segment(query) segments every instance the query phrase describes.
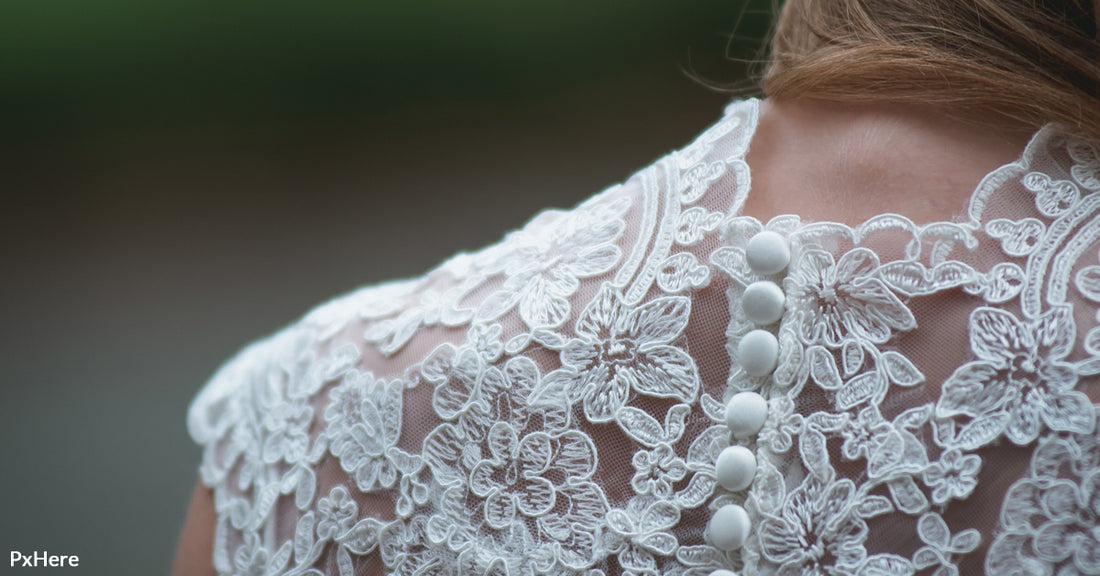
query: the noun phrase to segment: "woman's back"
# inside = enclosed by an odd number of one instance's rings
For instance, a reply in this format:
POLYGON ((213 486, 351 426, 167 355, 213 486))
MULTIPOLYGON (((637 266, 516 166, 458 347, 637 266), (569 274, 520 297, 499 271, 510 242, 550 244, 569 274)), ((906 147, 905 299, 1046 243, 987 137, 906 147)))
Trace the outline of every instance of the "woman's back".
POLYGON ((215 489, 214 565, 220 573, 445 574, 708 574, 724 568, 748 574, 910 574, 935 568, 995 574, 1099 571, 1091 500, 1100 458, 1088 385, 1100 369, 1096 308, 1100 298, 1100 149, 1051 125, 1027 142, 1018 130, 992 134, 900 108, 862 112, 804 101, 774 106, 748 101, 731 105, 724 118, 693 143, 570 211, 546 211, 495 246, 451 259, 424 277, 367 289, 333 301, 227 363, 197 399, 188 418, 193 437, 205 446, 202 481, 215 489))

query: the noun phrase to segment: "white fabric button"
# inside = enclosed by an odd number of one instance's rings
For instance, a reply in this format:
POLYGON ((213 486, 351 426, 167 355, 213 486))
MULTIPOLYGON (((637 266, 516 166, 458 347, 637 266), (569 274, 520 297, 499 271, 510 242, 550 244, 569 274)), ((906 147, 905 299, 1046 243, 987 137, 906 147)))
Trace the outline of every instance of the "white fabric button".
POLYGON ((748 537, 751 527, 751 522, 747 513, 740 505, 730 504, 722 507, 715 512, 710 521, 707 530, 710 543, 721 550, 727 551, 741 548, 748 537))
POLYGON ((759 281, 751 284, 746 288, 742 298, 742 307, 747 318, 757 324, 771 324, 779 320, 784 312, 785 296, 782 290, 776 283, 769 281, 759 281))
POLYGON ((742 446, 731 446, 722 450, 716 461, 715 471, 718 483, 724 488, 731 491, 743 491, 751 485, 756 471, 757 464, 755 456, 752 451, 742 446))
POLYGON ((725 417, 727 426, 732 434, 738 438, 746 438, 758 433, 764 424, 768 413, 768 403, 761 395, 754 392, 742 392, 733 396, 727 403, 725 417))
POLYGON ((719 569, 711 572, 708 576, 739 576, 736 572, 724 569, 719 569))
POLYGON ((778 273, 788 265, 790 258, 790 250, 787 240, 781 235, 772 231, 763 231, 751 238, 746 247, 746 255, 749 266, 758 274, 769 275, 778 273))
POLYGON ((779 353, 779 344, 775 335, 765 330, 758 329, 749 332, 742 338, 738 346, 738 354, 742 367, 749 375, 757 377, 765 376, 774 371, 777 365, 779 353))

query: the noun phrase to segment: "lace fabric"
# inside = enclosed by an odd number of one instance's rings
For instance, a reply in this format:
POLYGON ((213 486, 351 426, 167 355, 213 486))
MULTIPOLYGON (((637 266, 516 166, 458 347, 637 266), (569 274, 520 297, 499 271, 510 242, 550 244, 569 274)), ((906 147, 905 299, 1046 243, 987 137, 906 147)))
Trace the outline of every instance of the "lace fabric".
POLYGON ((1100 574, 1100 432, 1092 385, 1100 368, 1100 147, 1051 125, 1036 134, 1019 160, 990 173, 972 194, 967 213, 953 221, 919 225, 895 213, 878 216, 855 227, 782 216, 765 223, 739 213, 752 184, 745 158, 760 113, 757 100, 730 104, 723 118, 689 145, 569 211, 545 211, 492 247, 450 259, 423 277, 366 288, 323 305, 277 334, 251 345, 220 369, 194 400, 187 419, 192 438, 204 447, 201 480, 214 490, 217 517, 213 563, 219 574, 605 574, 705 576, 722 567, 746 575, 1100 574), (781 283, 787 301, 781 320, 770 327, 780 344, 775 372, 757 378, 742 368, 737 347, 755 326, 741 306, 746 287, 761 279, 781 283), (745 507, 752 531, 741 548, 725 551, 710 544, 705 531, 713 512, 730 503, 745 507), (732 437, 723 412, 731 395, 756 391, 768 402, 767 419, 756 437, 732 437), (761 276, 748 263, 746 244, 764 229, 788 240, 791 263, 781 275, 761 276), (734 443, 752 449, 758 465, 749 489, 730 492, 718 483, 714 460, 734 443))

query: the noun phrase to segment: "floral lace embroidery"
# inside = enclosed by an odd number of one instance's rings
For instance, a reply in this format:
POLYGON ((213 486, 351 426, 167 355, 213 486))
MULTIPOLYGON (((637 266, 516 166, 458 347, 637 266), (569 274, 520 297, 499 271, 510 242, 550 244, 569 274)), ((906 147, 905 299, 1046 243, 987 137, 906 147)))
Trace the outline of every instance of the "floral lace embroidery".
POLYGON ((1094 261, 1100 238, 1100 149, 1052 125, 1038 132, 1019 161, 989 174, 975 191, 964 219, 919 226, 898 215, 880 215, 855 228, 783 216, 764 224, 737 214, 751 187, 744 156, 756 125, 758 102, 733 103, 722 120, 687 147, 572 210, 545 212, 495 246, 453 258, 422 278, 367 288, 329 303, 227 363, 196 398, 188 417, 191 434, 204 448, 201 479, 214 490, 218 516, 213 563, 219 574, 505 574, 705 576, 719 567, 754 575, 955 575, 984 567, 986 574, 1100 574, 1100 425, 1086 390, 1100 370, 1100 263, 1094 261), (793 258, 783 281, 787 310, 777 327, 781 353, 775 374, 756 378, 741 370, 735 349, 753 326, 739 307, 746 286, 761 279, 747 264, 745 243, 763 229, 789 238, 793 258), (748 492, 728 492, 716 482, 714 459, 734 441, 725 426, 724 401, 737 391, 757 391, 769 401, 768 419, 756 439, 738 441, 757 453, 757 476, 748 492), (747 508, 755 529, 743 548, 724 553, 706 543, 702 530, 711 512, 730 502, 747 508), (917 338, 924 332, 958 338, 965 349, 929 348, 917 338), (1017 479, 1009 486, 982 490, 1006 465, 1017 479), (990 518, 958 513, 958 505, 980 501, 990 518), (956 301, 942 328, 931 308, 956 301))

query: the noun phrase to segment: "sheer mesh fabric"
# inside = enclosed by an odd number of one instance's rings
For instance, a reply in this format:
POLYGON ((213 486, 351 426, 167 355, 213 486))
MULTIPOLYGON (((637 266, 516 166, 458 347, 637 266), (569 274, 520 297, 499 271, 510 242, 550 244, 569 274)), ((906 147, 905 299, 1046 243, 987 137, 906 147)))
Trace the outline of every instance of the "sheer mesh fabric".
POLYGON ((732 103, 723 118, 691 144, 569 211, 546 211, 496 245, 451 259, 421 278, 375 286, 335 299, 278 333, 245 349, 218 372, 195 399, 187 420, 192 435, 204 448, 201 479, 214 490, 218 515, 213 563, 220 574, 589 574, 706 575, 721 567, 745 574, 1099 574, 1100 552, 1095 516, 1100 510, 1100 455, 1092 384, 1100 370, 1100 193, 1099 148, 1051 125, 1037 133, 1020 160, 988 174, 956 221, 918 225, 899 215, 881 215, 855 228, 786 215, 764 223, 739 213, 752 184, 744 158, 759 116, 758 101, 732 103), (786 292, 786 313, 770 329, 780 337, 780 362, 773 374, 757 379, 742 371, 736 346, 753 325, 740 307, 745 286, 759 279, 774 279, 786 292), (769 418, 757 437, 735 441, 725 427, 724 404, 738 391, 756 391, 769 401, 769 418), (708 543, 705 526, 716 509, 730 502, 746 507, 754 528, 743 548, 725 552, 708 543), (745 263, 746 242, 764 229, 777 231, 791 243, 791 265, 777 276, 761 277, 745 263), (723 448, 738 442, 754 451, 759 465, 751 488, 733 493, 715 483, 714 460, 723 448))

